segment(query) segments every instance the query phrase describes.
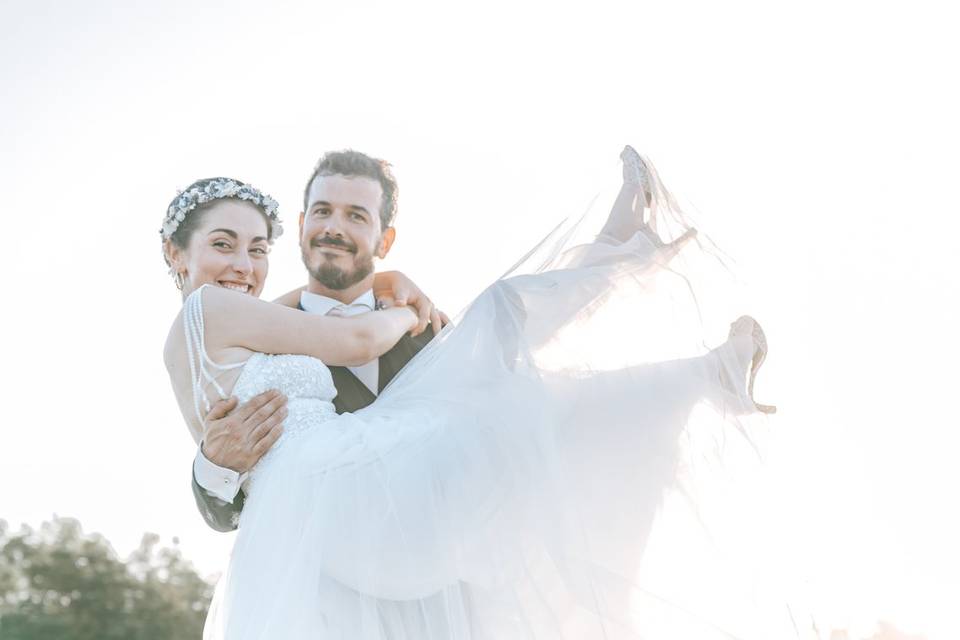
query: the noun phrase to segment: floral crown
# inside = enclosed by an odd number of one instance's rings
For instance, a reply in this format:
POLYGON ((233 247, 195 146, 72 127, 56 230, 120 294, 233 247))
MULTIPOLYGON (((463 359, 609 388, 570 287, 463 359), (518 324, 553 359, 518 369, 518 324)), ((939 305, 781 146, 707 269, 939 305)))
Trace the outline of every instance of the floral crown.
POLYGON ((248 201, 261 208, 270 220, 271 240, 282 235, 283 229, 277 212, 278 206, 277 201, 253 187, 228 178, 214 178, 203 184, 194 186, 185 191, 180 191, 168 209, 160 233, 163 240, 169 239, 175 232, 188 213, 201 205, 218 199, 233 198, 248 201))

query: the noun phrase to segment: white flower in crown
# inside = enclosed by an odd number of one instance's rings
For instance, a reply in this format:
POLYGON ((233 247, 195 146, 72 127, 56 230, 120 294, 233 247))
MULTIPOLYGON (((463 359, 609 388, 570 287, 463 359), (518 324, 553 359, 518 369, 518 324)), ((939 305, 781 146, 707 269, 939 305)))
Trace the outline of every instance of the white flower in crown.
POLYGON ((206 185, 204 191, 207 196, 214 199, 228 197, 236 194, 239 186, 231 180, 224 180, 222 181, 212 181, 206 185))
POLYGON ((259 206, 260 195, 258 191, 248 185, 244 185, 236 188, 231 195, 240 199, 248 200, 259 206))
POLYGON ((190 206, 191 199, 191 195, 186 192, 181 192, 178 197, 176 202, 172 208, 175 209, 185 209, 190 206))
POLYGON ((264 195, 262 205, 268 214, 269 215, 275 214, 279 206, 278 202, 269 196, 264 195))

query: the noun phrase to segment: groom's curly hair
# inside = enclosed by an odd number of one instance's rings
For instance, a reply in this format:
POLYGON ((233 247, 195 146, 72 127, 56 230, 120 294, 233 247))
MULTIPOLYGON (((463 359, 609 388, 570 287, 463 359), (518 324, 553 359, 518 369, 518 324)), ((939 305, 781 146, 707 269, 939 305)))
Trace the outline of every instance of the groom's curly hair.
POLYGON ((304 189, 303 211, 306 212, 310 204, 308 200, 310 189, 317 177, 322 176, 341 175, 347 177, 365 177, 378 181, 382 187, 383 195, 379 214, 382 229, 392 226, 397 212, 398 185, 388 162, 351 149, 327 152, 319 160, 304 189))

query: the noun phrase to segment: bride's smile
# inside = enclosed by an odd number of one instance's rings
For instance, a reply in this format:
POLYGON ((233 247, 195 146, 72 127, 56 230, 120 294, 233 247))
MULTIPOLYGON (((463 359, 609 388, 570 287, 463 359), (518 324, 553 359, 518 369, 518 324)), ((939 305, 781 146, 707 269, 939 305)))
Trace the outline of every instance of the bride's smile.
POLYGON ((221 281, 217 281, 218 286, 243 293, 249 293, 253 290, 253 285, 251 284, 233 282, 221 281))

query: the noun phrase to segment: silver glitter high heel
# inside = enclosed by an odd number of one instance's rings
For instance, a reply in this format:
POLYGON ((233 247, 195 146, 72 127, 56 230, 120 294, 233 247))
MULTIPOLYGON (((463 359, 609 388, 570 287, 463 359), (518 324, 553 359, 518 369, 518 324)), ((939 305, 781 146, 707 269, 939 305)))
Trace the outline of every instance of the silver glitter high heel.
POLYGON ((754 382, 758 371, 766 357, 768 350, 765 334, 759 323, 750 316, 746 315, 739 318, 731 324, 729 338, 747 334, 744 330, 747 323, 753 324, 749 334, 753 340, 755 348, 750 365, 748 387, 748 394, 751 401, 759 412, 766 414, 774 414, 777 410, 776 406, 760 404, 755 401, 753 397, 754 382))
POLYGON ((649 172, 642 158, 632 146, 626 145, 619 156, 623 164, 622 169, 623 183, 633 185, 640 187, 644 194, 646 205, 650 206, 652 199, 650 184, 649 172))
MULTIPOLYGON (((651 207, 652 197, 650 171, 646 163, 636 150, 631 145, 626 145, 619 156, 623 164, 622 169, 623 183, 640 187, 644 194, 646 206, 650 208, 649 219, 641 224, 640 229, 659 253, 662 259, 669 261, 681 250, 683 246, 696 237, 698 232, 695 228, 689 228, 678 238, 668 243, 663 242, 656 230, 656 213, 655 208, 651 207)), ((639 214, 643 219, 643 210, 639 214)))

